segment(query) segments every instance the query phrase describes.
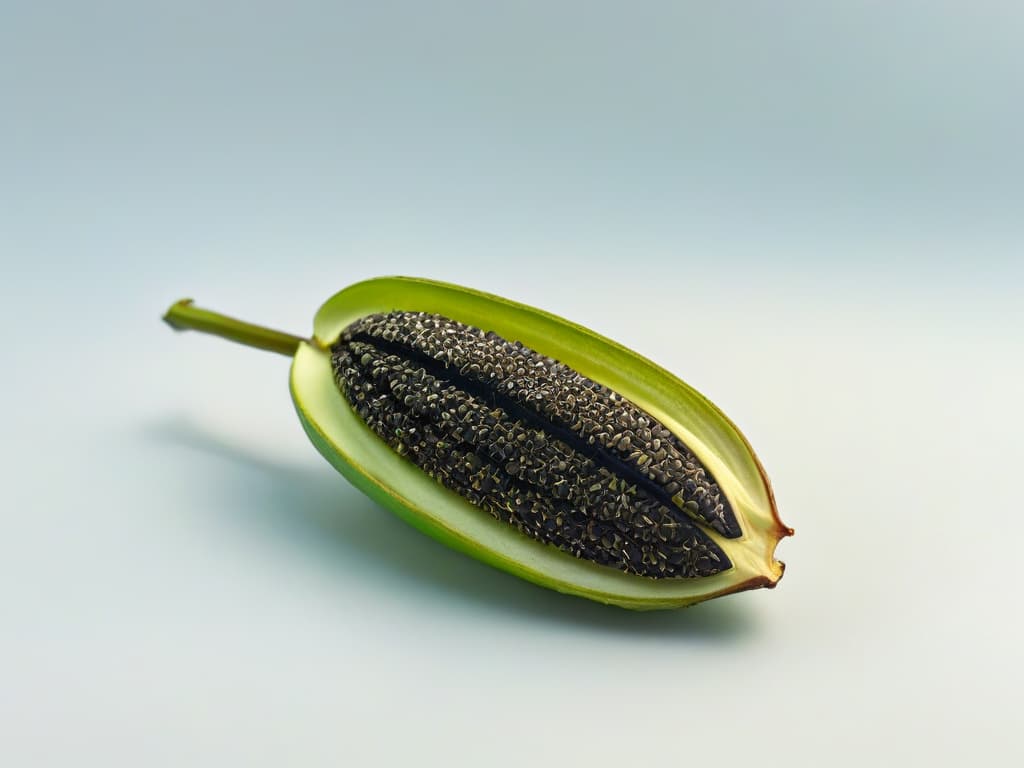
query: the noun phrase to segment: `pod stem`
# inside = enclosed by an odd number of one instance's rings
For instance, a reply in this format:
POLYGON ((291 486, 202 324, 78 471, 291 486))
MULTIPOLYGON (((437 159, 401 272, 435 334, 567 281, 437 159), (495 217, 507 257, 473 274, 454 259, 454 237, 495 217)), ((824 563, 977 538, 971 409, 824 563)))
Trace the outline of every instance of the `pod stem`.
POLYGON ((235 319, 222 314, 196 307, 191 299, 182 299, 171 306, 163 317, 164 321, 177 331, 194 330, 214 335, 249 346, 278 353, 290 357, 294 356, 300 343, 308 340, 300 337, 235 319))

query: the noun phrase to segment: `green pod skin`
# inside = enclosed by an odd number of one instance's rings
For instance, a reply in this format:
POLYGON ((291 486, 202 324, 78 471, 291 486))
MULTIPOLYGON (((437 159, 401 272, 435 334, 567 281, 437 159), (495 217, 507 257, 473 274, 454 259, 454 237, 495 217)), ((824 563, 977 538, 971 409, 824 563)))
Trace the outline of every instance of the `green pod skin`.
POLYGON ((768 478, 749 444, 733 423, 702 395, 657 365, 609 339, 554 315, 506 299, 459 286, 419 278, 387 277, 356 283, 333 296, 315 313, 313 337, 304 339, 252 326, 192 307, 190 300, 176 303, 164 318, 176 329, 192 328, 293 356, 290 380, 291 394, 302 425, 319 452, 356 487, 418 529, 453 548, 541 586, 604 603, 639 610, 681 607, 737 591, 776 585, 785 567, 773 557, 778 541, 793 532, 780 522, 768 478), (708 529, 703 529, 727 554, 734 567, 707 577, 655 579, 588 562, 525 535, 489 515, 438 482, 387 445, 356 414, 335 384, 330 348, 349 324, 362 317, 397 310, 433 313, 496 333, 564 363, 583 375, 610 388, 649 413, 682 440, 712 473, 732 505, 743 534, 729 540, 708 529))

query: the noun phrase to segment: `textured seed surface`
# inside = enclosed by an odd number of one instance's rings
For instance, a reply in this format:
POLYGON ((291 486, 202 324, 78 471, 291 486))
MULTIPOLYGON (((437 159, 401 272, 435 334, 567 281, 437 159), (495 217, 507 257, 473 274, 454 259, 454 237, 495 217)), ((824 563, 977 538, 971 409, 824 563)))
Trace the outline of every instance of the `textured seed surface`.
POLYGON ((495 334, 427 313, 397 312, 364 317, 347 328, 331 352, 338 387, 366 424, 390 445, 437 480, 488 513, 528 535, 587 560, 653 578, 708 576, 732 567, 727 557, 700 527, 705 524, 728 538, 741 535, 734 513, 709 472, 674 434, 632 403, 563 364, 495 334))

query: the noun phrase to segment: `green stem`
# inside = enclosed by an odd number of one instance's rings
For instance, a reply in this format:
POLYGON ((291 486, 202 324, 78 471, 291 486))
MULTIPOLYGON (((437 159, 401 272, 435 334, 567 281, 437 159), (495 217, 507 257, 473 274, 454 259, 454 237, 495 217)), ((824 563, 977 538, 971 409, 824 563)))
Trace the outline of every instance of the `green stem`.
POLYGON ((211 311, 195 307, 192 299, 182 299, 171 306, 162 319, 175 330, 195 330, 222 337, 235 342, 285 355, 290 357, 294 355, 300 343, 308 340, 300 337, 245 322, 211 311))

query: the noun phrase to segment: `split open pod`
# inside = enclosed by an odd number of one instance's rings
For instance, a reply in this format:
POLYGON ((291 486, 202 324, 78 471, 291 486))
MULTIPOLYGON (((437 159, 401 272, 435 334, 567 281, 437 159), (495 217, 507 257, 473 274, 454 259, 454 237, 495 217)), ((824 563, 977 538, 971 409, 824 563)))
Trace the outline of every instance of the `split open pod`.
POLYGON ((631 609, 677 608, 736 591, 776 585, 784 568, 773 556, 779 540, 793 532, 780 522, 765 471, 742 434, 711 402, 673 375, 617 343, 549 313, 471 289, 423 279, 387 277, 354 284, 329 299, 315 314, 312 338, 302 338, 237 321, 180 301, 164 317, 174 328, 199 330, 292 356, 291 393, 303 427, 321 454, 359 489, 425 533, 458 550, 543 587, 631 609))

